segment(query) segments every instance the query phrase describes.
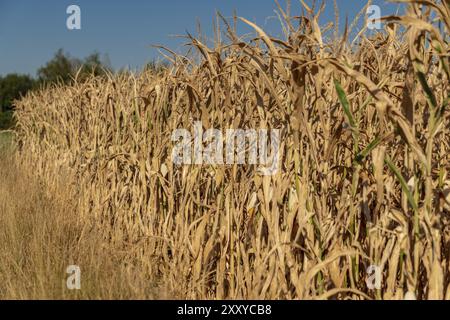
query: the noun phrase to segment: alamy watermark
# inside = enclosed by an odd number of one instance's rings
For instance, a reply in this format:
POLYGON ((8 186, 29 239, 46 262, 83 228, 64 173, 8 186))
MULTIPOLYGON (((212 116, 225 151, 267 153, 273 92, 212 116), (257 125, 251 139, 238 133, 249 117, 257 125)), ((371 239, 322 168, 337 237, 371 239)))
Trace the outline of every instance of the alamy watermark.
POLYGON ((200 165, 204 164, 209 165, 229 165, 236 164, 243 165, 247 164, 252 165, 259 165, 258 171, 263 175, 274 175, 279 171, 280 161, 280 129, 274 129, 270 130, 264 129, 227 129, 224 137, 222 130, 214 129, 203 130, 202 122, 198 121, 194 123, 193 135, 186 129, 177 129, 172 132, 172 142, 177 142, 174 147, 172 153, 172 161, 177 165, 200 165))
POLYGON ((377 5, 372 5, 367 8, 366 12, 367 16, 367 28, 370 30, 378 30, 382 28, 381 19, 381 8, 377 5))
MULTIPOLYGON (((366 9, 367 21, 367 28, 370 30, 378 30, 382 28, 381 19, 381 8, 377 5, 371 5, 366 9)), ((69 15, 66 21, 66 25, 68 30, 81 30, 81 8, 77 5, 71 5, 67 7, 66 12, 69 15)))
POLYGON ((70 290, 80 290, 81 288, 81 270, 79 266, 75 265, 71 265, 67 267, 66 272, 66 273, 70 275, 67 279, 66 284, 67 288, 70 290))
POLYGON ((371 290, 378 290, 382 288, 382 270, 380 266, 375 265, 371 265, 366 269, 367 274, 366 283, 368 289, 371 290))
POLYGON ((68 30, 81 30, 81 10, 79 6, 77 5, 71 5, 67 7, 66 12, 69 15, 66 21, 66 25, 68 30))

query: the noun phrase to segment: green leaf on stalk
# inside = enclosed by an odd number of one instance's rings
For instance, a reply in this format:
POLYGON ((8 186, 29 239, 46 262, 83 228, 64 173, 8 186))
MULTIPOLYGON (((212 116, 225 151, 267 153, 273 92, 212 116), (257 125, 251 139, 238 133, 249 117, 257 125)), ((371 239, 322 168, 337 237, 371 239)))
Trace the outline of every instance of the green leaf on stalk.
POLYGON ((385 162, 393 173, 395 174, 401 185, 402 191, 406 194, 408 201, 415 212, 416 211, 418 210, 418 206, 414 198, 412 193, 407 184, 406 181, 402 175, 399 170, 391 160, 389 157, 386 157, 385 162))
POLYGON ((350 109, 350 105, 345 92, 338 80, 335 79, 334 82, 337 93, 341 104, 347 117, 349 123, 352 128, 356 128, 356 125, 352 114, 350 109))
POLYGON ((382 140, 380 137, 376 137, 373 141, 366 146, 366 148, 359 153, 357 155, 354 160, 354 164, 356 161, 356 163, 361 164, 362 162, 367 156, 370 152, 380 144, 382 140))
POLYGON ((419 71, 417 74, 422 87, 425 92, 428 100, 434 109, 435 108, 437 107, 437 102, 435 97, 431 89, 428 84, 425 76, 424 73, 419 71))

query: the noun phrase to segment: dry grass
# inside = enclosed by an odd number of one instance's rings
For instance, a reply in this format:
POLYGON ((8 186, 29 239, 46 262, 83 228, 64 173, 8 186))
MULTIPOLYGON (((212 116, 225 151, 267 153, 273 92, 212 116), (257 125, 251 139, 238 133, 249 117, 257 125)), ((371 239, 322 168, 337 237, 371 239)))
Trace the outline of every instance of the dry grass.
MULTIPOLYGON (((335 298, 344 299, 403 299, 407 291, 420 299, 450 299, 449 142, 449 46, 448 42, 450 7, 449 1, 402 1, 409 3, 406 17, 388 17, 386 31, 371 35, 363 30, 352 46, 349 37, 333 38, 334 30, 318 27, 318 15, 306 7, 304 19, 291 18, 279 8, 287 39, 273 39, 246 19, 240 19, 254 28, 259 37, 249 42, 239 38, 227 21, 222 22, 230 42, 216 41, 215 47, 209 48, 198 39, 190 38, 191 44, 199 53, 198 60, 171 54, 173 66, 157 74, 152 73, 111 75, 108 79, 94 78, 66 87, 57 87, 27 96, 17 104, 18 135, 22 163, 29 166, 50 191, 51 198, 67 198, 57 182, 63 175, 74 176, 69 198, 77 200, 74 209, 55 219, 41 218, 33 226, 46 229, 45 220, 56 230, 68 225, 83 228, 90 223, 117 252, 126 251, 144 276, 160 280, 172 294, 182 298, 307 299, 335 298), (173 166, 171 132, 178 128, 191 128, 195 120, 201 120, 205 128, 282 128, 282 169, 277 175, 261 177, 254 166, 173 166), (366 267, 378 264, 384 272, 381 290, 368 290, 366 283, 366 267), (440 16, 443 32, 430 22, 430 11, 440 16), (428 4, 421 12, 419 3, 428 4)), ((10 288, 22 296, 26 289, 43 290, 46 269, 51 263, 69 237, 61 239, 32 238, 34 248, 42 241, 52 241, 45 257, 39 257, 40 283, 14 282, 12 274, 1 272, 10 288)), ((16 264, 27 255, 15 251, 8 254, 16 264)), ((77 264, 88 271, 90 262, 76 256, 77 264)), ((16 239, 12 246, 27 247, 26 241, 16 239)), ((17 219, 8 218, 14 229, 21 227, 17 219)), ((94 246, 92 252, 107 254, 94 246)))
POLYGON ((2 244, 0 251, 0 299, 153 299, 165 297, 162 288, 157 288, 155 279, 150 279, 142 271, 143 266, 137 262, 135 256, 106 242, 88 225, 79 220, 71 192, 66 184, 58 184, 58 193, 51 196, 46 192, 42 182, 35 177, 30 167, 16 165, 13 156, 2 154, 0 158, 0 228, 0 240, 2 244), (66 284, 69 275, 65 272, 69 265, 77 265, 81 267, 82 290, 68 290, 66 284))
POLYGON ((0 154, 4 154, 9 150, 11 146, 11 142, 13 134, 9 131, 0 131, 0 154))

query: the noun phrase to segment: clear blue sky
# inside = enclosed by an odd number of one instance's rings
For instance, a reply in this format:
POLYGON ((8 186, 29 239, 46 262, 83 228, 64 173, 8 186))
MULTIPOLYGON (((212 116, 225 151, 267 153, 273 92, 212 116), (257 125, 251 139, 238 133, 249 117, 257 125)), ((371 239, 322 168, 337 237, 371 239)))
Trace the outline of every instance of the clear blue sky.
MULTIPOLYGON (((58 49, 62 48, 73 57, 83 58, 95 51, 109 56, 112 66, 116 69, 126 66, 136 68, 158 56, 157 50, 150 48, 150 44, 162 44, 178 51, 183 51, 182 41, 170 35, 183 35, 187 31, 196 34, 196 20, 200 21, 204 34, 212 35, 212 23, 216 9, 226 16, 232 16, 234 8, 240 15, 256 23, 275 35, 279 32, 279 25, 274 12, 276 6, 274 0, 98 0, 0 0, 0 75, 14 72, 30 74, 34 76, 37 69, 51 58, 58 49), (66 8, 73 3, 81 7, 82 30, 69 31, 66 27, 66 8)), ((337 0, 343 20, 347 14, 351 20, 364 6, 365 0, 337 0)), ((325 0, 328 7, 321 23, 333 18, 333 1, 325 0)), ((385 0, 377 0, 373 1, 382 8, 382 15, 391 13, 394 7, 385 4, 385 0)), ((296 15, 300 13, 300 1, 292 0, 292 8, 296 15)), ((238 28, 242 33, 250 30, 240 23, 238 28)), ((281 5, 285 0, 280 0, 281 5)))

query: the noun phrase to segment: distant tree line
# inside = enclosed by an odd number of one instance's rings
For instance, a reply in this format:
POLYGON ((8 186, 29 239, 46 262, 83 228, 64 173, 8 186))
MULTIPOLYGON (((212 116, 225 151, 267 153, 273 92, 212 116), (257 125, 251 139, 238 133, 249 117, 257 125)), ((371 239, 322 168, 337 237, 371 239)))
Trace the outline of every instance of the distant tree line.
POLYGON ((0 131, 13 127, 13 102, 27 93, 28 91, 44 87, 55 83, 70 84, 76 76, 79 82, 93 74, 97 76, 105 75, 111 68, 107 59, 101 59, 100 54, 94 53, 83 59, 72 58, 61 49, 56 52, 53 58, 42 67, 38 69, 36 78, 27 75, 9 74, 4 77, 0 76, 0 131))
MULTIPOLYGON (((0 76, 0 130, 10 129, 14 125, 13 116, 14 107, 13 102, 26 94, 28 91, 37 89, 57 83, 64 84, 70 84, 75 78, 79 81, 83 81, 92 75, 99 76, 104 76, 109 72, 113 72, 107 57, 103 59, 99 53, 94 53, 83 59, 74 58, 60 49, 55 54, 53 58, 49 61, 37 71, 37 77, 32 77, 28 75, 9 74, 4 77, 0 76)), ((152 61, 147 64, 143 67, 144 71, 151 70, 155 72, 159 72, 166 68, 167 64, 152 61)), ((124 69, 117 72, 131 72, 124 69)))

